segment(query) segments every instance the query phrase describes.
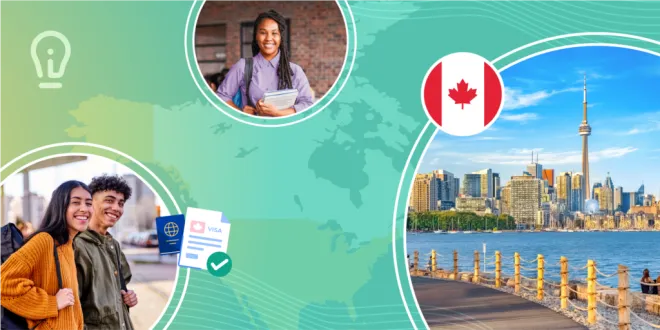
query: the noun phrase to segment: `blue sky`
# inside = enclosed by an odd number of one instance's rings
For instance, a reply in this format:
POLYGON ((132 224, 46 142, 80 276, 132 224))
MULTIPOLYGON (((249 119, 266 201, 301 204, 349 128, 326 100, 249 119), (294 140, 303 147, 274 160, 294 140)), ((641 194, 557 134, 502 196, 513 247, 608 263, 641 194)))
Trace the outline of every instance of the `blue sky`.
POLYGON ((591 184, 603 181, 609 171, 615 186, 622 186, 625 191, 636 191, 643 182, 647 193, 660 194, 660 56, 623 48, 600 47, 580 47, 554 51, 528 59, 501 72, 505 87, 505 103, 499 119, 487 130, 473 137, 455 137, 439 131, 429 146, 419 168, 420 174, 436 169, 444 169, 463 179, 463 174, 487 168, 499 173, 503 184, 513 175, 520 175, 530 161, 532 150, 539 153, 539 162, 545 168, 554 168, 555 176, 564 171, 581 171, 581 139, 577 132, 582 119, 583 75, 587 75, 588 120, 593 132, 589 138, 589 151, 591 184))

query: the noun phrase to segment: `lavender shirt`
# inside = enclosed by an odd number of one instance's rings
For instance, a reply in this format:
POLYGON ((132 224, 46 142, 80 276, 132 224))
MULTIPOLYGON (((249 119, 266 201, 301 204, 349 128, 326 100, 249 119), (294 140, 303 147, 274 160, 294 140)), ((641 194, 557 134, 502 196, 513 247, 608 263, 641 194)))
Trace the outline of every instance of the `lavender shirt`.
MULTIPOLYGON (((253 104, 257 104, 258 101, 263 98, 264 92, 278 91, 278 80, 277 71, 279 64, 280 54, 278 53, 272 60, 268 61, 259 53, 253 58, 253 73, 250 88, 250 97, 253 104)), ((225 102, 232 100, 237 91, 240 89, 243 102, 246 106, 246 86, 244 82, 245 59, 240 59, 237 63, 232 66, 217 91, 217 95, 225 102)), ((292 78, 292 87, 298 90, 298 95, 293 107, 296 112, 300 112, 308 108, 313 104, 313 100, 308 80, 301 67, 293 63, 289 63, 293 73, 292 78)))

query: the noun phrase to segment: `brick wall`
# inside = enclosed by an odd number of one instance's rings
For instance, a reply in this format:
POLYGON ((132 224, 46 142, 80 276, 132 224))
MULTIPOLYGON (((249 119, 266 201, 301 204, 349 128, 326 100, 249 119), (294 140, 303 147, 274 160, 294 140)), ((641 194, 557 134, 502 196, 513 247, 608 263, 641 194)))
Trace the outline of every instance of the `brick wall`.
MULTIPOLYGON (((274 9, 291 21, 290 36, 291 61, 299 65, 304 69, 317 98, 321 97, 330 89, 337 78, 344 62, 346 51, 346 28, 340 9, 334 1, 283 1, 279 2, 263 1, 207 1, 201 11, 197 24, 225 23, 227 28, 214 30, 216 34, 224 32, 225 36, 212 37, 196 31, 196 41, 213 39, 217 41, 226 40, 226 46, 222 50, 226 55, 226 68, 231 67, 241 56, 241 48, 240 27, 242 22, 253 22, 260 12, 274 9)), ((197 58, 209 58, 208 49, 198 49, 197 58)), ((206 71, 216 70, 213 64, 203 64, 206 71)))

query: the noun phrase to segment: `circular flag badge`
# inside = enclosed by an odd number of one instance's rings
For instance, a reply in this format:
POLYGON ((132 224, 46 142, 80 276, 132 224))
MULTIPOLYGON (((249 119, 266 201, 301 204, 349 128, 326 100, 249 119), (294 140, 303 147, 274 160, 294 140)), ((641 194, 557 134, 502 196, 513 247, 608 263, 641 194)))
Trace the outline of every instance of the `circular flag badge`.
POLYGON ((495 122, 502 108, 504 88, 502 79, 498 72, 487 60, 480 56, 472 53, 461 52, 447 55, 438 60, 427 72, 422 84, 422 104, 428 116, 443 131, 454 136, 470 136, 482 132, 495 122))

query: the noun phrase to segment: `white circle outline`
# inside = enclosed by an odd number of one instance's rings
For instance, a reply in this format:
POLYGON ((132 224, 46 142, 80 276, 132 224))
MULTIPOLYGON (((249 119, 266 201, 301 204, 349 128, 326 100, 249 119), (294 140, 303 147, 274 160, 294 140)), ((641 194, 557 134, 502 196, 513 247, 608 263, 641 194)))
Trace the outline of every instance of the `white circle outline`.
MULTIPOLYGON (((527 48, 550 41, 574 37, 587 36, 611 36, 631 39, 648 42, 660 46, 660 42, 652 39, 628 34, 604 32, 583 32, 581 33, 576 33, 560 35, 539 40, 521 46, 498 57, 490 63, 494 64, 502 60, 507 57, 527 48)), ((393 232, 392 241, 395 270, 401 298, 412 325, 417 330, 406 300, 399 276, 399 272, 397 267, 396 250, 396 222, 399 198, 405 175, 405 170, 409 165, 412 155, 416 149, 425 130, 432 121, 429 121, 420 133, 420 136, 413 146, 403 171, 397 192, 397 198, 395 205, 393 216, 393 232)), ((528 55, 507 65, 498 71, 503 71, 511 66, 535 56, 547 53, 547 52, 569 48, 585 46, 607 46, 625 48, 636 50, 660 56, 659 54, 649 50, 637 47, 611 43, 583 43, 551 48, 528 55)), ((423 315, 416 297, 409 272, 408 271, 407 276, 410 291, 417 307, 417 311, 426 325, 427 329, 430 329, 423 315)), ((407 234, 406 230, 407 222, 407 218, 404 218, 403 235, 403 240, 404 254, 407 254, 407 234)), ((420 157, 417 168, 428 150, 428 146, 435 137, 439 130, 436 125, 436 129, 420 157)), ((408 198, 406 201, 406 210, 409 206, 408 198)), ((412 182, 409 188, 412 189, 412 182)))
MULTIPOLYGON (((240 118, 230 113, 221 107, 207 95, 208 91, 202 88, 196 78, 190 62, 188 47, 188 37, 189 27, 194 8, 198 1, 194 1, 189 12, 184 33, 184 50, 187 64, 192 80, 209 103, 226 115, 239 122, 253 126, 260 127, 272 128, 289 126, 303 121, 313 117, 330 105, 343 89, 350 78, 355 62, 357 54, 357 28, 351 8, 347 0, 343 0, 346 6, 353 25, 353 54, 351 64, 344 80, 340 86, 329 101, 322 105, 311 114, 304 116, 297 120, 291 122, 279 124, 264 124, 254 123, 240 118)), ((346 32, 347 40, 345 59, 339 74, 332 86, 335 87, 344 69, 348 58, 349 50, 348 38, 349 34, 347 20, 343 9, 339 4, 339 0, 335 0, 344 20, 346 32)), ((195 21, 196 23, 206 0, 201 0, 202 3, 196 17, 195 21)), ((259 117, 258 120, 283 120, 277 118, 259 117)), ((312 106, 319 105, 328 94, 326 94, 312 106)), ((215 98, 224 104, 228 107, 230 106, 216 96, 215 98)), ((193 54, 196 59, 196 51, 193 44, 192 49, 193 54)), ((195 62, 198 72, 202 73, 199 67, 199 63, 195 62)), ((292 116, 301 115, 301 112, 285 118, 291 118, 292 116)), ((192 35, 193 43, 195 36, 193 30, 192 35)), ((239 112, 235 109, 232 109, 233 112, 239 112)), ((258 117, 248 117, 252 119, 258 117)))
MULTIPOLYGON (((0 167, 0 173, 4 172, 12 165, 20 160, 33 154, 39 152, 49 149, 63 147, 71 147, 80 146, 100 149, 114 153, 131 161, 152 176, 166 193, 175 207, 177 212, 181 214, 181 209, 171 193, 164 184, 148 167, 129 155, 115 149, 102 145, 84 142, 65 142, 46 145, 33 149, 14 158, 6 164, 0 167)), ((3 185, 6 180, 23 169, 42 160, 69 155, 91 155, 104 158, 115 161, 107 157, 90 153, 59 153, 42 157, 23 166, 6 176, 4 180, 0 181, 0 185, 3 185)), ((190 275, 190 269, 187 269, 185 280, 178 303, 170 319, 163 329, 167 329, 172 322, 182 303, 186 293, 190 275)), ((159 317, 149 329, 153 329, 155 325, 159 323, 166 311, 167 311, 174 296, 174 291, 169 298, 159 317)), ((177 275, 173 283, 173 290, 175 290, 179 280, 178 271, 180 267, 177 264, 177 275)), ((155 192, 152 186, 137 173, 133 171, 151 190, 155 192)))
POLYGON ((422 82, 421 91, 421 96, 422 106, 425 112, 425 113, 432 123, 442 131, 448 135, 466 137, 477 135, 483 132, 496 122, 503 110, 504 100, 504 84, 500 73, 491 62, 480 55, 468 52, 454 52, 456 53, 451 53, 444 56, 435 62, 427 71, 422 82), (498 110, 494 118, 479 132, 467 135, 459 135, 450 133, 437 124, 430 114, 425 102, 424 94, 427 80, 430 74, 437 66, 441 62, 448 57, 463 54, 477 57, 484 61, 496 74, 498 78, 501 90, 501 96, 498 110))

